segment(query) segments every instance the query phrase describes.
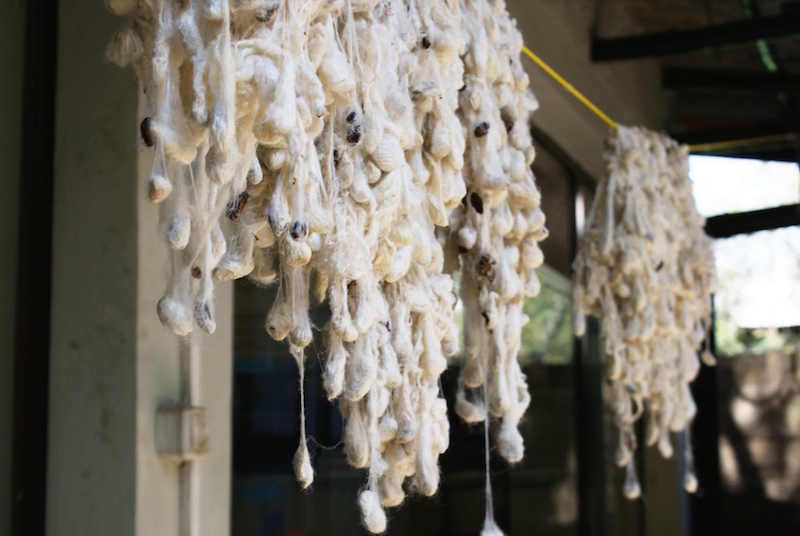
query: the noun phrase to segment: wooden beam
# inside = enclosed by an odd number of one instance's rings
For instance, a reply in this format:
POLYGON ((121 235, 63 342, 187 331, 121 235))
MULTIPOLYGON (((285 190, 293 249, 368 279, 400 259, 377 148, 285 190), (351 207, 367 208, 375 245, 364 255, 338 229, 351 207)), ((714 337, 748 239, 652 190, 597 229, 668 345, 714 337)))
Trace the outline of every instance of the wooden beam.
POLYGON ((786 145, 781 147, 777 146, 764 148, 747 148, 734 150, 735 152, 718 151, 700 152, 691 152, 695 155, 712 156, 768 161, 797 163, 800 158, 800 153, 796 148, 786 145))
POLYGON ((706 220, 705 231, 711 238, 726 238, 741 234, 748 234, 766 230, 772 230, 791 226, 800 225, 800 204, 794 204, 746 212, 727 214, 711 217, 706 220))
POLYGON ((789 36, 800 33, 800 16, 794 10, 775 16, 761 17, 709 26, 698 29, 671 31, 612 38, 592 37, 591 55, 592 61, 599 62, 665 56, 690 52, 710 47, 754 41, 760 39, 789 36))
POLYGON ((679 142, 691 145, 695 145, 729 141, 761 138, 795 132, 796 128, 786 122, 773 122, 769 123, 737 126, 733 125, 719 128, 678 130, 669 129, 669 134, 679 142))
POLYGON ((687 68, 666 66, 662 70, 662 85, 665 89, 678 90, 705 89, 723 89, 727 92, 734 91, 753 91, 771 93, 783 91, 796 92, 800 91, 800 76, 794 76, 783 73, 778 73, 708 69, 687 68))

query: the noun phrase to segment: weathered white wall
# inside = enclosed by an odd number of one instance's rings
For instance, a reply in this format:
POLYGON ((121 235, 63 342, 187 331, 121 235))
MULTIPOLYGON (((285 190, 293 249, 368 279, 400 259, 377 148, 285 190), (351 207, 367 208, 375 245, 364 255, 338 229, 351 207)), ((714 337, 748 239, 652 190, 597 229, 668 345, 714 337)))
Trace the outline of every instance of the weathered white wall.
MULTIPOLYGON (((104 47, 122 21, 107 14, 101 1, 75 3, 60 11, 55 164, 52 326, 47 508, 47 534, 54 536, 150 536, 178 533, 178 482, 176 468, 159 460, 154 449, 154 417, 159 404, 180 398, 178 341, 157 322, 155 304, 163 289, 167 267, 164 246, 157 228, 157 211, 145 201, 143 171, 136 171, 149 157, 138 141, 137 89, 132 74, 103 61, 104 47)), ((232 292, 229 285, 217 291, 218 332, 203 349, 203 403, 209 411, 210 455, 199 463, 201 483, 201 536, 225 536, 229 529, 232 292)))
POLYGON ((11 474, 12 461, 14 349, 16 277, 17 273, 18 195, 20 175, 20 139, 21 131, 25 17, 23 0, 4 0, 0 5, 0 70, 3 81, 0 85, 0 115, 3 119, 3 126, 0 130, 0 175, 3 192, 0 196, 0 277, 0 534, 10 534, 11 474))
MULTIPOLYGON (((584 0, 507 0, 507 5, 512 15, 517 18, 518 26, 528 47, 615 120, 623 124, 661 129, 666 116, 667 98, 661 88, 661 81, 657 63, 651 60, 644 60, 593 64, 590 59, 590 39, 596 2, 584 0)), ((533 115, 533 123, 549 135, 590 173, 596 177, 601 177, 604 169, 602 161, 603 142, 608 132, 607 126, 554 81, 529 59, 522 58, 530 77, 531 86, 540 103, 540 109, 533 115)))

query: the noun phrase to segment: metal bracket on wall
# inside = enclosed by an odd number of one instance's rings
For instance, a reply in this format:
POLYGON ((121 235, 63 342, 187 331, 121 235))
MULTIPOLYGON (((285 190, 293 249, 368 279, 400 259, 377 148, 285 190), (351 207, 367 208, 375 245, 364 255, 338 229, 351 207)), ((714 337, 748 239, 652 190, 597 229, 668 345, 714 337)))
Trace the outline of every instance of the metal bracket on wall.
POLYGON ((158 408, 155 423, 155 435, 156 451, 161 458, 178 464, 189 461, 198 460, 207 454, 209 442, 207 427, 207 412, 205 407, 200 406, 166 405, 158 408))

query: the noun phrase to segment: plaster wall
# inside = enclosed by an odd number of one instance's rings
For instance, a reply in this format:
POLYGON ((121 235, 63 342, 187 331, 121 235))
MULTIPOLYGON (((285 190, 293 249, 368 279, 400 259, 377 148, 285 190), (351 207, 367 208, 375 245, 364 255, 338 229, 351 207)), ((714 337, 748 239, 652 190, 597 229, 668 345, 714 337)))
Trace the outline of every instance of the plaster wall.
MULTIPOLYGON (((508 0, 507 5, 510 12, 516 19, 526 45, 597 105, 613 119, 622 124, 643 126, 656 129, 662 128, 666 117, 668 100, 662 88, 658 63, 652 60, 642 60, 592 64, 590 57, 590 37, 595 18, 595 2, 584 0, 508 0)), ((533 116, 533 123, 544 131, 587 171, 598 179, 605 169, 602 161, 603 143, 608 133, 608 127, 531 61, 524 57, 523 62, 530 77, 532 89, 540 102, 540 108, 533 116)))
MULTIPOLYGON (((47 534, 54 536, 81 536, 178 534, 179 520, 179 487, 177 467, 160 459, 155 452, 154 423, 157 406, 180 398, 178 340, 158 324, 154 305, 164 289, 167 261, 156 209, 146 201, 145 182, 149 155, 138 140, 138 90, 132 73, 105 62, 102 52, 122 21, 106 13, 103 2, 79 2, 59 11, 58 80, 57 84, 53 258, 53 286, 47 508, 47 534)), ((202 404, 208 408, 210 455, 198 462, 200 483, 199 536, 225 536, 229 528, 232 290, 225 285, 217 291, 218 330, 213 339, 203 341, 202 404)))

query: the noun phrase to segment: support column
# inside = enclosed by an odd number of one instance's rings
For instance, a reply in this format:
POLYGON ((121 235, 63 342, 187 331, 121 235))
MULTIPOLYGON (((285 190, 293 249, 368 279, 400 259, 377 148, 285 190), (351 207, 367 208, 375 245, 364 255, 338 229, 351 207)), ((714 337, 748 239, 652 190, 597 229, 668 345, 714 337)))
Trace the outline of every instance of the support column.
MULTIPOLYGON (((177 535, 180 525, 179 468, 157 456, 155 442, 155 421, 158 408, 181 399, 179 341, 158 323, 155 304, 164 289, 168 266, 165 246, 158 228, 158 211, 146 201, 144 178, 149 167, 149 151, 138 140, 137 90, 133 74, 103 61, 104 47, 124 20, 105 13, 103 2, 79 2, 62 5, 59 20, 58 90, 56 108, 52 331, 46 534, 56 536, 136 536, 177 535)), ((216 289, 218 330, 213 337, 201 336, 201 405, 206 406, 209 453, 196 464, 200 483, 198 536, 224 536, 229 533, 232 345, 232 286, 223 284, 216 289)))

